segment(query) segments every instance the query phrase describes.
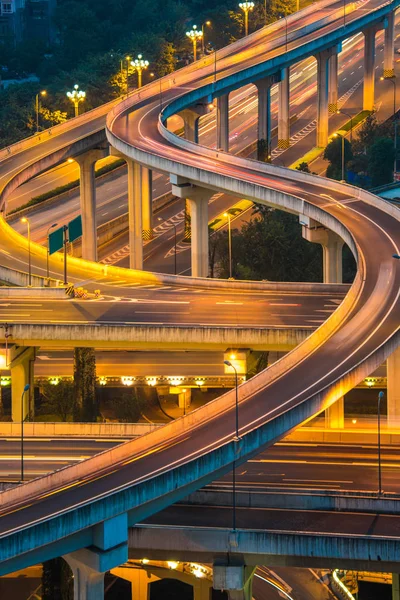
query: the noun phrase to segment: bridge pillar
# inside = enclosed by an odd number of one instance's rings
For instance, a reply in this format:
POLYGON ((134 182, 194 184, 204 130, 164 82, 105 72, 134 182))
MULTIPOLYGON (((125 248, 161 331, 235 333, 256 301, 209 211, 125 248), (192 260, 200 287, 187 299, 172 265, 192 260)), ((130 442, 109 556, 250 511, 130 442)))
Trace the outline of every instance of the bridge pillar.
POLYGON ((252 583, 255 570, 255 567, 248 567, 242 564, 221 564, 219 561, 214 563, 213 570, 213 588, 216 590, 224 590, 228 592, 229 598, 231 600, 252 600, 252 583))
POLYGON ((278 148, 282 149, 286 149, 290 147, 290 68, 288 67, 282 70, 282 78, 279 84, 279 98, 278 121, 278 148))
POLYGON ((276 74, 274 75, 268 76, 255 82, 258 92, 258 141, 265 140, 267 146, 268 156, 270 155, 271 151, 271 87, 275 84, 279 82, 281 78, 280 74, 276 74))
POLYGON ((343 397, 339 399, 327 409, 325 411, 325 428, 330 429, 344 429, 344 399, 343 397))
POLYGON ((317 226, 313 228, 308 227, 303 225, 302 230, 303 238, 310 242, 322 244, 323 249, 323 283, 342 283, 342 250, 344 242, 337 234, 317 224, 317 226))
POLYGON ((129 230, 129 265, 131 269, 143 270, 143 252, 142 233, 143 227, 142 222, 142 173, 140 165, 126 157, 128 176, 128 208, 129 230))
POLYGON ((171 175, 170 179, 172 186, 172 194, 189 201, 191 220, 191 273, 193 277, 207 277, 209 268, 208 245, 208 239, 209 235, 208 228, 208 202, 214 192, 210 190, 192 185, 185 180, 177 176, 171 175))
POLYGON ((190 388, 186 389, 186 388, 179 393, 178 398, 179 408, 184 410, 185 413, 190 407, 191 403, 191 390, 190 388))
POLYGON ((94 149, 88 151, 74 159, 79 165, 80 169, 80 198, 82 221, 82 258, 93 261, 97 261, 97 228, 96 205, 95 170, 95 165, 98 160, 108 155, 108 149, 94 149))
POLYGON ((315 57, 317 61, 317 92, 318 96, 317 101, 317 147, 325 147, 328 143, 328 137, 329 133, 328 126, 328 101, 329 79, 329 62, 332 55, 336 52, 336 48, 331 48, 322 51, 316 54, 315 57))
POLYGON ((131 596, 132 600, 149 600, 150 594, 150 584, 155 581, 159 581, 159 577, 158 577, 144 569, 131 567, 129 564, 129 568, 122 566, 116 568, 112 570, 112 574, 128 581, 131 583, 131 596))
POLYGON ((375 25, 363 31, 364 37, 364 71, 363 94, 363 110, 373 110, 374 104, 375 73, 375 38, 377 30, 377 26, 375 25))
POLYGON ((384 47, 384 69, 383 74, 384 78, 391 78, 395 76, 394 67, 394 39, 395 17, 395 12, 393 11, 387 15, 387 26, 385 30, 384 47))
POLYGON ((153 236, 153 225, 152 202, 152 170, 145 167, 141 167, 141 179, 142 201, 142 234, 143 240, 150 240, 153 236))
POLYGON ((400 589, 399 574, 397 573, 392 573, 392 600, 400 600, 400 589))
POLYGON ((33 420, 34 414, 34 363, 36 355, 36 347, 15 346, 10 349, 11 392, 12 404, 12 422, 20 422, 28 417, 33 420), (30 384, 29 392, 23 393, 25 385, 30 384))
POLYGON ((184 121, 184 137, 189 141, 198 143, 199 137, 199 121, 200 117, 210 112, 214 107, 212 103, 212 97, 205 97, 194 106, 183 110, 179 114, 184 121))
POLYGON ((338 52, 333 52, 329 60, 329 74, 328 97, 328 109, 330 114, 336 113, 338 109, 338 52))
POLYGON ((229 94, 225 94, 217 98, 217 149, 220 149, 224 151, 229 152, 229 94))
POLYGON ((400 388, 399 384, 400 370, 400 346, 387 358, 387 422, 389 427, 400 427, 400 388))

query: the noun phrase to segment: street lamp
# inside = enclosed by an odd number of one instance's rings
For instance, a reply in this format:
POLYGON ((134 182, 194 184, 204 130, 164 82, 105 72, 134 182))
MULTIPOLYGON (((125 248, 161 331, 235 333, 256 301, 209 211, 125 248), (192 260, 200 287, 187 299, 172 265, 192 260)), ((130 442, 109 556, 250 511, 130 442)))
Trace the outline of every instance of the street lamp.
POLYGON ((380 391, 378 395, 378 495, 382 495, 382 479, 381 458, 381 401, 384 396, 384 392, 380 391))
MULTIPOLYGON (((172 224, 174 228, 174 273, 176 276, 177 272, 177 227, 176 225, 173 221, 172 224)), ((157 217, 158 222, 163 222, 166 220, 161 217, 157 217)))
POLYGON ((201 39, 202 47, 202 53, 204 56, 205 52, 205 42, 204 27, 207 26, 211 26, 211 21, 207 20, 206 22, 202 24, 202 29, 201 31, 202 35, 201 39))
MULTIPOLYGON (((235 407, 236 435, 234 439, 235 443, 240 441, 239 432, 239 414, 238 391, 238 377, 237 370, 232 363, 228 360, 224 360, 224 364, 229 367, 233 368, 235 375, 235 388, 236 392, 235 401, 235 407)), ((236 531, 236 467, 236 459, 234 458, 232 465, 233 466, 232 475, 233 498, 232 507, 233 513, 232 517, 233 523, 233 531, 236 531)), ((236 455, 236 449, 235 451, 235 457, 236 455)))
POLYGON ((345 147, 344 143, 345 137, 344 135, 340 136, 336 133, 335 132, 332 136, 336 138, 341 137, 341 168, 342 176, 341 183, 345 183, 345 147))
POLYGON ((30 388, 30 384, 26 384, 23 390, 21 397, 21 482, 25 481, 24 480, 24 419, 25 421, 24 414, 24 396, 26 392, 29 392, 30 388))
POLYGON ((396 115, 397 111, 396 96, 397 87, 396 82, 396 77, 394 76, 390 78, 379 77, 381 81, 385 80, 390 81, 393 86, 393 111, 394 133, 394 151, 395 155, 394 162, 394 179, 395 181, 395 176, 397 169, 397 120, 396 115))
POLYGON ((32 279, 31 258, 31 239, 30 222, 28 218, 27 217, 23 217, 22 219, 21 217, 21 223, 27 224, 28 242, 28 286, 31 287, 32 283, 32 279))
POLYGON ((353 120, 353 116, 346 112, 341 109, 336 111, 338 115, 339 114, 343 114, 349 118, 350 120, 350 143, 352 143, 352 138, 353 120))
POLYGON ((35 102, 36 114, 36 131, 38 134, 39 130, 39 96, 45 97, 47 94, 46 90, 42 90, 40 93, 36 94, 35 102))
POLYGON ((67 92, 66 96, 70 99, 74 106, 75 112, 75 116, 76 118, 79 114, 79 104, 83 102, 85 100, 86 96, 86 92, 79 90, 79 85, 75 83, 74 88, 71 92, 67 92))
POLYGON ((255 5, 254 2, 250 1, 251 2, 247 1, 239 3, 239 8, 244 11, 245 25, 245 36, 249 35, 248 34, 248 16, 249 12, 253 10, 255 5))
POLYGON ((47 241, 47 251, 46 266, 47 280, 49 280, 49 232, 50 230, 58 225, 58 223, 53 223, 52 225, 48 227, 46 235, 47 241))
POLYGON ((228 237, 229 257, 229 278, 232 279, 232 248, 231 227, 231 215, 229 212, 225 212, 223 216, 227 218, 228 218, 228 237))
POLYGON ((203 35, 202 31, 198 30, 196 25, 193 25, 192 29, 191 30, 186 32, 186 36, 192 41, 193 45, 193 51, 194 63, 197 59, 197 41, 202 39, 203 35))
POLYGON ((142 87, 142 71, 148 68, 149 64, 149 62, 148 61, 143 59, 142 54, 139 54, 137 59, 133 60, 130 64, 132 65, 137 72, 138 76, 138 89, 142 87))
MULTIPOLYGON (((128 54, 125 58, 126 62, 126 91, 127 97, 129 94, 129 66, 131 58, 128 54)), ((122 59, 121 61, 121 72, 122 70, 122 59)))

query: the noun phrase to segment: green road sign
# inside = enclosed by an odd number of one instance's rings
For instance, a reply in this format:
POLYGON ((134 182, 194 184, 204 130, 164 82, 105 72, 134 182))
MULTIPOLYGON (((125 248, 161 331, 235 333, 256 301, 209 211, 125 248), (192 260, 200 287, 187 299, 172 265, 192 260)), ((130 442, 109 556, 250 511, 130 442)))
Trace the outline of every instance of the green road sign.
POLYGON ((79 216, 74 219, 68 224, 69 234, 69 242, 72 242, 78 238, 82 236, 82 220, 81 216, 79 216))
POLYGON ((63 241, 64 236, 63 231, 63 227, 62 227, 49 234, 49 253, 50 255, 54 253, 63 248, 63 241))

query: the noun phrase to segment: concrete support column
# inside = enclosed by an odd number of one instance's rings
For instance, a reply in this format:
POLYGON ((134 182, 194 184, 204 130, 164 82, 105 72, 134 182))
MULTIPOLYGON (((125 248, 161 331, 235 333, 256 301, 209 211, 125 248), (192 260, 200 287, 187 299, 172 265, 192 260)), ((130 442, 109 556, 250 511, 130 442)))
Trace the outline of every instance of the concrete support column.
POLYGON ((104 572, 99 572, 95 569, 85 564, 85 554, 89 552, 89 551, 85 549, 80 551, 72 553, 63 557, 69 565, 72 571, 74 580, 74 600, 104 600, 104 572))
POLYGON ((271 88, 274 82, 275 84, 274 78, 269 76, 256 82, 256 86, 258 90, 258 141, 265 140, 267 145, 268 155, 270 155, 271 149, 271 88))
POLYGON ((376 25, 363 31, 364 37, 364 71, 363 94, 363 110, 373 110, 374 104, 375 71, 375 47, 376 25))
POLYGON ((184 137, 189 141, 193 142, 198 143, 199 135, 199 120, 201 115, 189 109, 184 109, 180 114, 184 121, 184 137))
POLYGON ((279 84, 279 98, 278 121, 278 148, 283 149, 289 148, 290 144, 290 68, 288 67, 282 71, 282 78, 279 84))
POLYGON ((338 109, 338 53, 334 52, 331 56, 329 60, 329 74, 328 97, 328 109, 330 114, 336 113, 338 109))
POLYGON ((177 176, 171 175, 170 179, 172 186, 172 194, 188 201, 189 205, 191 228, 191 259, 192 263, 191 270, 192 277, 207 277, 209 268, 208 245, 208 239, 209 235, 208 228, 208 202, 214 192, 207 189, 198 187, 191 184, 186 180, 177 176))
POLYGON ((344 429, 344 399, 343 397, 339 399, 325 411, 325 428, 330 429, 344 429))
POLYGON ((342 250, 344 242, 338 235, 322 226, 317 226, 314 228, 303 226, 302 231, 303 238, 310 242, 322 244, 323 250, 323 283, 342 283, 342 250))
POLYGON ((97 228, 96 205, 95 176, 95 165, 98 160, 107 156, 109 150, 101 149, 93 149, 75 158, 80 168, 80 198, 82 221, 82 258, 93 261, 97 261, 97 228))
POLYGON ((129 244, 130 250, 129 258, 130 269, 143 270, 143 250, 142 233, 143 229, 142 222, 142 174, 140 165, 132 160, 127 158, 128 182, 128 207, 129 229, 129 244))
POLYGON ((400 600, 400 591, 399 574, 397 573, 393 573, 392 576, 392 600, 400 600))
POLYGON ((193 277, 208 277, 209 264, 208 249, 209 244, 208 219, 208 202, 210 195, 206 194, 204 197, 188 198, 190 207, 191 221, 191 273, 193 277))
POLYGON ((217 148, 227 152, 229 152, 229 94, 226 94, 217 98, 217 148))
POLYGON ((387 358, 387 421, 389 427, 398 427, 400 424, 400 387, 399 383, 400 379, 400 346, 387 358))
POLYGON ((328 143, 328 100, 329 78, 329 60, 332 54, 331 50, 325 50, 320 52, 316 55, 317 65, 317 92, 318 96, 317 101, 317 147, 325 147, 328 143))
POLYGON ((178 398, 179 408, 185 411, 189 409, 191 404, 191 390, 190 388, 186 389, 186 388, 179 393, 178 398))
POLYGON ((387 15, 387 26, 385 30, 384 45, 384 70, 383 74, 384 78, 391 78, 395 76, 394 67, 394 39, 395 17, 395 12, 393 11, 387 15))
POLYGON ((34 363, 36 355, 36 347, 29 347, 17 346, 11 348, 10 353, 11 388, 12 408, 12 422, 20 422, 28 418, 33 419, 34 415, 34 363), (24 388, 27 384, 31 385, 29 391, 24 393, 24 388))
POLYGON ((193 588, 193 600, 211 600, 211 589, 210 582, 201 578, 198 582, 194 583, 193 588))
POLYGON ((255 567, 247 567, 244 565, 224 565, 215 563, 213 569, 213 588, 217 590, 224 590, 228 591, 229 600, 252 600, 252 582, 255 570, 255 567))
POLYGON ((145 167, 141 167, 141 183, 142 205, 142 236, 143 240, 150 240, 153 236, 153 225, 152 202, 152 170, 145 167))

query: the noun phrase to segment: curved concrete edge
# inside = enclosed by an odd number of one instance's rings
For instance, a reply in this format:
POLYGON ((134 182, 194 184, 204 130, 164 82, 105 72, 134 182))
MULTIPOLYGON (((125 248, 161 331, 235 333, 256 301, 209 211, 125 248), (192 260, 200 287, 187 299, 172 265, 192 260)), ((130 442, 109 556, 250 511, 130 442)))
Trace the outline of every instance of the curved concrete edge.
POLYGON ((69 295, 66 287, 32 287, 10 287, 0 286, 0 298, 16 299, 25 298, 35 298, 48 300, 53 299, 59 300, 62 299, 66 299, 69 295))
MULTIPOLYGON (((153 273, 148 271, 140 271, 107 265, 69 256, 67 263, 85 273, 85 280, 89 277, 113 277, 117 280, 123 278, 133 282, 137 282, 157 284, 164 284, 206 289, 225 290, 230 292, 241 291, 259 291, 290 292, 295 294, 304 293, 340 294, 348 292, 349 284, 299 283, 287 282, 231 281, 218 279, 198 278, 153 273)), ((10 243, 28 250, 28 242, 27 238, 15 230, 0 215, 0 234, 9 239, 10 243)), ((31 242, 31 249, 32 255, 46 259, 47 249, 39 244, 31 242)), ((56 263, 61 271, 63 265, 63 258, 62 253, 57 253, 51 256, 52 264, 56 263)))
MULTIPOLYGON (((26 438, 33 437, 46 437, 50 438, 67 437, 83 438, 110 437, 115 437, 117 440, 121 437, 138 437, 151 432, 163 426, 163 424, 141 423, 94 423, 38 422, 26 422, 24 425, 24 435, 26 438)), ((6 422, 0 422, 0 437, 19 437, 21 433, 21 427, 20 423, 6 422)))
MULTIPOLYGON (((29 285, 29 273, 6 267, 0 265, 0 282, 6 285, 9 285, 25 287, 29 285)), ((51 278, 50 279, 32 274, 32 285, 36 288, 40 288, 49 284, 49 287, 64 287, 62 281, 51 278)))

